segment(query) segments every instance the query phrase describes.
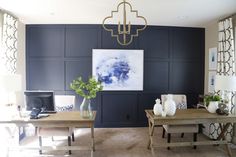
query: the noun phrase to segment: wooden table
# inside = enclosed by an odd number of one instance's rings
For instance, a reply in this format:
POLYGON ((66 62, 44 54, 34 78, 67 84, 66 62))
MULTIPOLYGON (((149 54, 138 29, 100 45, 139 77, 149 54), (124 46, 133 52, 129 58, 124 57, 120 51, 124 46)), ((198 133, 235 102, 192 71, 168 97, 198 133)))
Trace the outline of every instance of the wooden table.
POLYGON ((149 136, 148 149, 152 149, 151 150, 154 155, 154 147, 166 147, 187 146, 202 145, 206 145, 221 144, 225 145, 229 156, 232 157, 232 153, 228 143, 225 139, 225 133, 231 123, 235 123, 236 121, 236 115, 219 115, 210 113, 204 109, 187 109, 185 110, 177 110, 175 115, 171 117, 163 117, 154 115, 153 111, 151 110, 145 110, 147 118, 148 118, 149 130, 149 136), (155 126, 160 125, 168 125, 189 124, 203 124, 206 123, 220 123, 221 133, 215 141, 211 140, 206 141, 188 142, 181 142, 169 143, 163 144, 163 143, 156 145, 153 144, 153 138, 154 130, 155 126))
POLYGON ((96 111, 93 111, 93 116, 90 118, 86 118, 86 119, 81 117, 80 112, 76 111, 72 111, 74 112, 60 112, 53 114, 51 114, 47 117, 42 118, 38 119, 33 119, 17 117, 5 117, 4 119, 0 118, 0 123, 1 125, 5 125, 7 127, 10 123, 11 125, 13 124, 19 127, 25 126, 32 125, 35 127, 75 127, 73 128, 82 127, 86 127, 91 128, 91 146, 67 146, 49 147, 45 147, 45 146, 34 148, 36 147, 28 147, 20 146, 16 149, 27 149, 48 150, 91 150, 91 156, 93 156, 93 151, 95 151, 94 136, 94 123, 96 115, 96 111))

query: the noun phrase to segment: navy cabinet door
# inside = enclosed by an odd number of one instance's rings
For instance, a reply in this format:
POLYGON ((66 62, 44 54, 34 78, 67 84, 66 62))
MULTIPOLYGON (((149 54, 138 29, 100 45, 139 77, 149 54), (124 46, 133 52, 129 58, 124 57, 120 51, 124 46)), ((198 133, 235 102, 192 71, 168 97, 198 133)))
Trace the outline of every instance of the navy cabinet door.
POLYGON ((137 96, 136 94, 124 93, 114 93, 116 92, 112 93, 102 94, 102 123, 106 126, 128 126, 135 123, 137 119, 137 96))

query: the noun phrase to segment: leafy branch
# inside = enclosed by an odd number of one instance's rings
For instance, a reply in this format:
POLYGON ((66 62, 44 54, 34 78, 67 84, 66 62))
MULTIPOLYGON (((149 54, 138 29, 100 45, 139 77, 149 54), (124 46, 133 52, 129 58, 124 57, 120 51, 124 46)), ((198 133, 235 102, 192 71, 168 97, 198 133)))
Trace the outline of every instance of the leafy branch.
POLYGON ((76 78, 78 79, 73 80, 71 84, 70 83, 70 88, 76 92, 76 94, 77 94, 87 99, 95 98, 96 97, 96 93, 100 91, 102 91, 103 87, 101 84, 101 82, 97 81, 96 80, 94 77, 90 77, 88 81, 89 82, 84 82, 81 77, 76 78))

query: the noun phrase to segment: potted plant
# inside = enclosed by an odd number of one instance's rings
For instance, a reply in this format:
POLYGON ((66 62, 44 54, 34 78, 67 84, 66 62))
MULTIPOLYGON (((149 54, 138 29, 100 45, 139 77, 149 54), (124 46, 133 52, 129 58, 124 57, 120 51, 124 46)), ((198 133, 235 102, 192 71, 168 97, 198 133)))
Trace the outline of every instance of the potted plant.
POLYGON ((88 118, 92 116, 91 105, 91 99, 96 97, 97 92, 102 91, 103 87, 101 84, 101 82, 97 81, 94 77, 90 77, 88 80, 88 82, 84 82, 82 79, 82 77, 78 77, 77 79, 73 80, 71 84, 70 83, 70 88, 75 91, 75 93, 83 97, 83 100, 80 106, 80 110, 83 118, 88 118))
POLYGON ((218 104, 221 100, 221 97, 218 95, 208 95, 204 96, 204 103, 207 110, 211 113, 216 113, 217 107, 218 109, 218 104))

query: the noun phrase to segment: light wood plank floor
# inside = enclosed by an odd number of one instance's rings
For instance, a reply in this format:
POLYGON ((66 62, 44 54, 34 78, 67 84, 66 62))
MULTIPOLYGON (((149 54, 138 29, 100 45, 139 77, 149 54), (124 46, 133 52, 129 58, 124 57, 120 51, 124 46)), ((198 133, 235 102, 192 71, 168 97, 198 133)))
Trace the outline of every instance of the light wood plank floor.
MULTIPOLYGON (((94 157, 153 157, 149 149, 148 151, 146 147, 148 140, 148 128, 95 128, 95 142, 96 150, 94 153, 94 157)), ((172 147, 170 151, 165 148, 159 148, 155 149, 155 156, 158 157, 226 157, 227 155, 223 146, 198 146, 196 150, 191 147, 172 147)), ((77 129, 75 133, 76 139, 71 145, 83 145, 90 144, 90 129, 77 129)), ((20 156, 24 157, 33 156, 39 156, 38 151, 26 150, 21 152, 17 151, 11 151, 9 156, 20 156)), ((59 145, 67 145, 67 138, 57 138, 52 142, 51 138, 44 138, 43 141, 44 145, 52 145, 50 144, 59 145)), ((38 146, 38 141, 37 137, 27 137, 21 144, 23 145, 38 146)), ((56 157, 63 156, 67 156, 68 153, 65 151, 51 151, 49 152, 44 152, 44 156, 51 156, 56 157)), ((173 134, 172 141, 187 141, 192 140, 192 134, 185 134, 185 138, 181 139, 179 134, 173 134)), ((90 156, 90 151, 72 151, 71 157, 85 157, 90 156)), ((161 138, 162 133, 162 129, 158 127, 155 131, 155 142, 166 142, 166 138, 164 139, 161 138)), ((236 148, 232 149, 233 156, 236 156, 236 148)), ((204 135, 199 135, 199 140, 205 139, 204 135)))

